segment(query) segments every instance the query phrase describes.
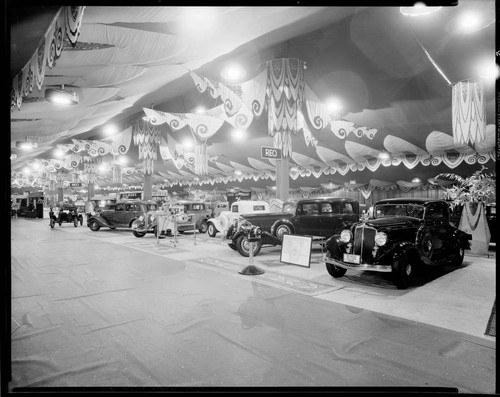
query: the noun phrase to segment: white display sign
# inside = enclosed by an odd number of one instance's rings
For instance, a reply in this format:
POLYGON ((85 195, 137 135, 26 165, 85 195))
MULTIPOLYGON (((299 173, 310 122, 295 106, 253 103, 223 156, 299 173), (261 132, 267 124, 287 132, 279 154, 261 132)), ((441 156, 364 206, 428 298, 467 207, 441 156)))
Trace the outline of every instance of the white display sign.
POLYGON ((285 234, 282 241, 280 262, 288 263, 306 267, 310 267, 310 263, 312 243, 312 236, 307 236, 291 235, 285 234))

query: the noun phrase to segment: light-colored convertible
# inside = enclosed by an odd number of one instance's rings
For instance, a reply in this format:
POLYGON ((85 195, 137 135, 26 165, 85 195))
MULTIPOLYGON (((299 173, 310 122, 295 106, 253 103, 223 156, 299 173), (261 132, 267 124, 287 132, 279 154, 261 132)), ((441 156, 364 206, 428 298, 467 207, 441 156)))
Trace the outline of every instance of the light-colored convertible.
POLYGON ((230 211, 222 211, 218 216, 207 220, 208 228, 207 232, 210 237, 215 237, 219 231, 224 235, 227 231, 233 220, 239 218, 240 215, 249 214, 253 214, 270 213, 270 208, 269 203, 265 201, 243 200, 232 203, 230 211))

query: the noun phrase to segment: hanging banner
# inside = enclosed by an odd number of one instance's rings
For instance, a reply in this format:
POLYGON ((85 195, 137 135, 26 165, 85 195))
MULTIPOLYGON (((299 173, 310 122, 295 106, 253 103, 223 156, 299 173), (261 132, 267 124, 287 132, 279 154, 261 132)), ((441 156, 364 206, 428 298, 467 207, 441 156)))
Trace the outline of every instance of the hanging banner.
POLYGON ((486 113, 484 97, 483 81, 465 80, 454 84, 452 88, 452 120, 453 136, 455 144, 465 144, 469 143, 474 144, 486 140, 486 113))
POLYGON ((68 38, 72 46, 75 46, 79 34, 85 6, 65 6, 60 8, 58 12, 52 21, 41 43, 31 58, 22 69, 20 73, 13 78, 11 89, 11 112, 15 108, 21 110, 22 98, 28 96, 36 85, 39 91, 42 89, 46 67, 52 68, 62 52, 64 37, 68 38))
POLYGON ((267 74, 267 82, 266 93, 268 116, 268 134, 274 138, 273 146, 281 148, 283 152, 283 157, 287 157, 291 156, 292 148, 291 134, 298 131, 297 112, 301 108, 304 97, 304 62, 294 58, 281 58, 266 62, 267 74))

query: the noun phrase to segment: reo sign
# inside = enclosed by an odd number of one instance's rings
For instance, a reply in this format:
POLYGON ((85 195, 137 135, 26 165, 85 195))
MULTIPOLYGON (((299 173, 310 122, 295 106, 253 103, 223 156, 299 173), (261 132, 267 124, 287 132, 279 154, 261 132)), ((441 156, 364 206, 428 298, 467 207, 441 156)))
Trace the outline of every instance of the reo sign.
POLYGON ((282 157, 282 152, 280 148, 271 147, 261 146, 261 158, 266 159, 281 159, 282 157))

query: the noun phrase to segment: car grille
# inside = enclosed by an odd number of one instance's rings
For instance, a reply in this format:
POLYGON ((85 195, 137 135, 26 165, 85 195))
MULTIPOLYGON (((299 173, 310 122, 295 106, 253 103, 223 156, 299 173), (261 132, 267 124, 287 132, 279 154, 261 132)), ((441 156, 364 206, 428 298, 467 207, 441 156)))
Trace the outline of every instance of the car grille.
POLYGON ((354 237, 353 250, 353 254, 360 255, 361 259, 361 263, 372 263, 373 259, 372 251, 375 245, 375 235, 377 230, 373 228, 364 226, 360 226, 355 228, 354 237))

